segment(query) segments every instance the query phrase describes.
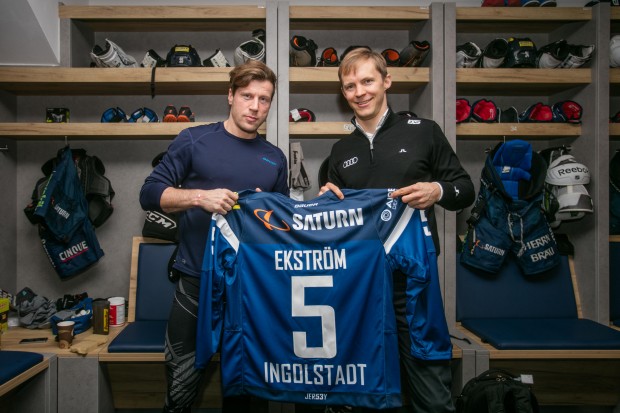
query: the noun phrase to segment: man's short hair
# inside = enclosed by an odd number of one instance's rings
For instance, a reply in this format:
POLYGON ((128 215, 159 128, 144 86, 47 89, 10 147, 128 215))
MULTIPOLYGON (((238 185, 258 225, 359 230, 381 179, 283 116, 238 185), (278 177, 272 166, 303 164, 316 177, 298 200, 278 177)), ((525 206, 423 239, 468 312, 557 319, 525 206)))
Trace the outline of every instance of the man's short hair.
POLYGON ((348 52, 342 60, 338 72, 339 79, 342 84, 342 76, 347 75, 355 70, 360 63, 370 60, 374 63, 377 70, 381 75, 383 80, 387 75, 387 63, 384 57, 379 53, 367 47, 359 47, 348 52))
POLYGON ((237 89, 246 87, 253 81, 269 81, 273 86, 272 98, 275 93, 277 78, 276 74, 263 62, 256 60, 249 60, 241 65, 234 67, 230 72, 230 82, 229 86, 234 96, 237 89))

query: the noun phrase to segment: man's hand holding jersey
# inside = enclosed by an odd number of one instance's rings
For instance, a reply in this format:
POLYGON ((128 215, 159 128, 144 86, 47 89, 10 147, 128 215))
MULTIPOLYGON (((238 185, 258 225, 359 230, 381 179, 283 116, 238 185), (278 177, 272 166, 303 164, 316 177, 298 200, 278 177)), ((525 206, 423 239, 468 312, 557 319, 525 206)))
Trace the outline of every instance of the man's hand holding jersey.
MULTIPOLYGON (((442 192, 441 187, 437 182, 419 182, 418 183, 398 189, 390 195, 393 198, 401 197, 402 202, 407 203, 410 207, 422 210, 428 209, 429 208, 441 199, 442 192)), ((320 188, 318 195, 319 197, 328 191, 332 191, 340 200, 345 199, 339 187, 328 181, 325 185, 320 188)))

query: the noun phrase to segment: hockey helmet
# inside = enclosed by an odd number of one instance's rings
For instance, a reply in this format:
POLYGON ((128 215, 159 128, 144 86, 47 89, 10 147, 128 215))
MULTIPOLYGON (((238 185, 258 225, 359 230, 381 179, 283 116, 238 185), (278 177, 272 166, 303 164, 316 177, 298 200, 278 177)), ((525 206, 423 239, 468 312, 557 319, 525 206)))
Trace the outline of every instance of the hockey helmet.
POLYGON ((182 67, 201 66, 201 61, 198 53, 195 48, 190 45, 176 45, 172 47, 167 55, 166 62, 167 67, 182 67))
POLYGON ((552 228, 556 228, 564 221, 571 221, 583 218, 585 214, 593 212, 593 202, 585 186, 590 182, 590 172, 586 166, 576 161, 572 155, 568 154, 566 148, 559 148, 548 152, 550 160, 545 181, 546 189, 545 193, 544 206, 550 219, 552 228))
POLYGON ((534 68, 536 65, 537 50, 533 41, 529 38, 508 38, 508 49, 504 63, 504 66, 509 68, 522 67, 529 67, 534 68))

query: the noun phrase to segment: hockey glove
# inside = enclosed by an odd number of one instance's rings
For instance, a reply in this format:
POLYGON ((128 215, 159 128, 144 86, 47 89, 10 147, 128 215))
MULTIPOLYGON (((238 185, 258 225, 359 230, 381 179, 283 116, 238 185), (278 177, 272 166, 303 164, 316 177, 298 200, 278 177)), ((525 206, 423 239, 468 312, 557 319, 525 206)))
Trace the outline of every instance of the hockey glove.
POLYGON ((384 58, 386 61, 388 67, 398 67, 400 63, 400 54, 397 50, 393 49, 386 49, 381 52, 381 54, 384 58))
POLYGON ((472 109, 468 100, 464 98, 460 98, 456 100, 456 123, 468 122, 470 120, 472 113, 472 109))
POLYGON ((581 105, 576 102, 571 100, 556 102, 552 107, 553 119, 554 122, 565 122, 578 124, 581 123, 582 111, 581 105))
POLYGON ((493 101, 485 99, 480 99, 472 104, 472 115, 471 117, 472 121, 477 122, 490 123, 498 121, 499 109, 493 101))

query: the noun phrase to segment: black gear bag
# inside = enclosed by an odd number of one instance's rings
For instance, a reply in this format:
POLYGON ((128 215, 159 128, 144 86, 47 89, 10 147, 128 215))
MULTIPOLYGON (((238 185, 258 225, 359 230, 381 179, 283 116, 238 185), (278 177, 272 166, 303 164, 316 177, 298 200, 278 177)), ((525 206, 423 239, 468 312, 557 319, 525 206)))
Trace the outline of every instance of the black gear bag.
POLYGON ((456 400, 456 413, 539 413, 539 406, 535 396, 528 385, 523 383, 520 379, 505 370, 495 369, 489 369, 466 383, 461 393, 456 400))

